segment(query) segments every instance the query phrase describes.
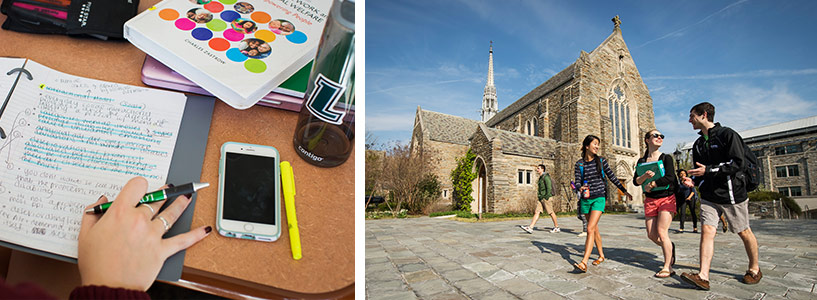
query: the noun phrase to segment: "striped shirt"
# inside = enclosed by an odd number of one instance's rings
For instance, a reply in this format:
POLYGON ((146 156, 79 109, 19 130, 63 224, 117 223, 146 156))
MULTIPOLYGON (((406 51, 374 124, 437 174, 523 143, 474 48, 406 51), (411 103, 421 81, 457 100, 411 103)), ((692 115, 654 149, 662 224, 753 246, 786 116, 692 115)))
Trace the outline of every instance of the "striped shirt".
MULTIPOLYGON (((596 164, 596 160, 594 159, 589 162, 586 161, 582 158, 576 162, 574 170, 574 175, 577 186, 583 186, 582 173, 580 166, 584 164, 584 180, 588 181, 588 185, 590 188, 590 199, 601 197, 606 197, 606 188, 601 175, 598 171, 596 164)), ((605 178, 609 180, 623 192, 627 192, 626 188, 621 183, 617 178, 614 172, 610 168, 606 159, 600 157, 602 162, 602 168, 605 174, 605 178)))

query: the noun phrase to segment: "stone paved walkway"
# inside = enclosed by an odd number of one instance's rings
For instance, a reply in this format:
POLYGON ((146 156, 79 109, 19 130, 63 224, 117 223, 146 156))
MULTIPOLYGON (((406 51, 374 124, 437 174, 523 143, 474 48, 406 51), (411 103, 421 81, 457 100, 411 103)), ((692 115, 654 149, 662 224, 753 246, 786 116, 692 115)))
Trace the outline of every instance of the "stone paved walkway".
MULTIPOLYGON (((699 291, 681 281, 680 272, 697 271, 699 234, 674 232, 679 222, 672 222, 670 237, 677 245, 676 276, 664 280, 652 277, 661 267, 660 249, 647 239, 642 215, 603 215, 600 225, 607 261, 599 266, 590 266, 586 274, 575 273, 571 263, 580 261, 585 239, 576 235, 581 229, 581 222, 574 217, 559 218, 562 233, 549 233, 551 222, 549 218, 541 218, 533 234, 527 234, 516 226, 530 220, 475 223, 466 223, 445 219, 421 218, 366 221, 366 298, 374 299, 676 299, 817 299, 817 220, 754 220, 750 222, 760 244, 760 264, 764 277, 758 285, 747 285, 740 282, 748 264, 743 244, 736 234, 719 232, 715 239, 715 254, 712 262, 710 291, 699 291)), ((597 257, 595 249, 590 261, 597 257)))

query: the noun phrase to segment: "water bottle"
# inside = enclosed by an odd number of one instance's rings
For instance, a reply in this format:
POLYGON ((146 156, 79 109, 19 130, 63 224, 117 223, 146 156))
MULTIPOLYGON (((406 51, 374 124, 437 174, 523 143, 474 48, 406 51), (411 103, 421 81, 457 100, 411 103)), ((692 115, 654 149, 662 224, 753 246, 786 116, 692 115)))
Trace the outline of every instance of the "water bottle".
POLYGON ((583 182, 583 186, 588 188, 583 191, 583 193, 582 197, 585 199, 589 199, 590 197, 590 192, 587 179, 583 182))
POLYGON ((351 154, 354 144, 354 107, 355 91, 354 87, 355 69, 354 51, 355 47, 354 12, 355 2, 348 0, 336 0, 332 7, 324 28, 305 95, 304 103, 300 112, 294 135, 294 147, 299 156, 311 164, 323 167, 333 167, 344 163, 351 154))

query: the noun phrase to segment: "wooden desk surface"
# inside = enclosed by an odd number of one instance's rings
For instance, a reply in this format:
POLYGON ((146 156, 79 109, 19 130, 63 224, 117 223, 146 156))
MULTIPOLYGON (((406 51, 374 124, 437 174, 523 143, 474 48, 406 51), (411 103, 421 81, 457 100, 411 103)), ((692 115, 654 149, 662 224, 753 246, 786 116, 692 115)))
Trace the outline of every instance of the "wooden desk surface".
MULTIPOLYGON (((297 156, 293 148, 292 138, 298 113, 258 106, 245 110, 236 110, 217 100, 213 113, 201 178, 201 182, 210 182, 212 186, 199 192, 192 227, 211 225, 215 230, 219 151, 222 144, 229 141, 269 145, 277 147, 283 161, 290 161, 295 172, 296 202, 303 254, 301 261, 292 260, 288 232, 284 227, 279 241, 268 243, 227 238, 214 233, 187 250, 182 279, 260 297, 279 295, 290 297, 336 297, 351 294, 354 288, 354 152, 347 162, 338 167, 326 169, 312 166, 297 156)), ((0 57, 25 57, 59 71, 78 76, 132 85, 145 86, 141 81, 141 69, 145 54, 126 41, 104 41, 88 38, 72 38, 68 36, 25 34, 0 29, 0 57)), ((140 6, 140 12, 159 1, 143 0, 140 6)), ((282 212, 282 223, 286 225, 286 214, 282 212)), ((0 23, 5 22, 6 15, 0 15, 0 23)))

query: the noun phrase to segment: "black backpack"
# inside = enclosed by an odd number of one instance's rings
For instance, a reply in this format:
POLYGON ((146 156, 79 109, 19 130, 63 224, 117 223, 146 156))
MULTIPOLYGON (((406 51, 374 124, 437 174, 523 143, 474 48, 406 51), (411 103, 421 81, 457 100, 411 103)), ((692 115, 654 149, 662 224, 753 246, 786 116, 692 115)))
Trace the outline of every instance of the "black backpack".
POLYGON ((744 170, 745 175, 746 187, 747 192, 753 191, 757 189, 760 183, 760 171, 757 157, 755 155, 751 149, 745 144, 742 139, 740 141, 742 145, 744 152, 744 159, 745 163, 744 170))
POLYGON ((744 163, 744 169, 740 172, 744 173, 745 178, 744 178, 746 190, 747 193, 756 190, 760 184, 760 169, 757 157, 738 134, 739 140, 743 148, 744 153, 743 157, 744 163))

